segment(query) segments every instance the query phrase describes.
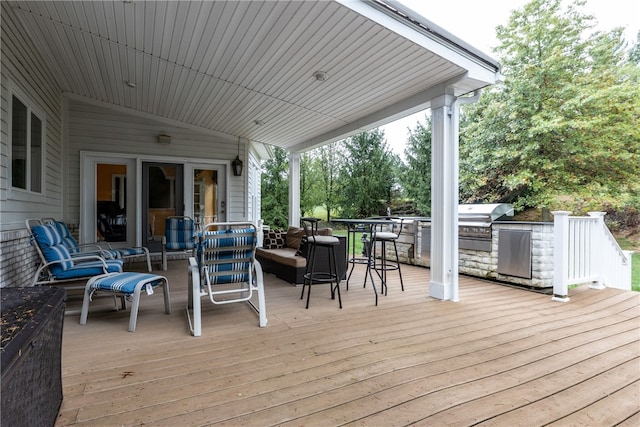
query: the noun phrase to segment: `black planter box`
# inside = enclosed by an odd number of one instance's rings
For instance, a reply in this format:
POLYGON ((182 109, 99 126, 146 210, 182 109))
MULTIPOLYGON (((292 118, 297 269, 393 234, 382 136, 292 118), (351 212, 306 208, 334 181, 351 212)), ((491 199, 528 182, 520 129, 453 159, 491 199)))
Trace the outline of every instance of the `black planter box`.
POLYGON ((1 406, 0 426, 54 426, 62 400, 61 355, 62 331, 66 293, 64 289, 52 287, 34 287, 30 288, 0 288, 1 304, 1 406))

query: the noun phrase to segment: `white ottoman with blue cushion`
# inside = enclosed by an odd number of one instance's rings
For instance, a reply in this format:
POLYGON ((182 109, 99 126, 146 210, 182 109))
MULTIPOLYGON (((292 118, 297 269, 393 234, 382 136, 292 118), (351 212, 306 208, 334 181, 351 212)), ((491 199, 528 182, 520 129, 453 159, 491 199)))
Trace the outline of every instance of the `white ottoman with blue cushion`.
POLYGON ((85 325, 87 320, 89 305, 94 294, 98 292, 102 292, 111 293, 115 295, 123 295, 132 302, 129 325, 128 331, 134 332, 136 327, 140 296, 143 290, 149 295, 153 294, 155 288, 162 287, 166 314, 171 314, 169 291, 168 281, 166 277, 148 273, 128 272, 114 273, 101 275, 91 278, 86 284, 80 320, 80 324, 85 325))

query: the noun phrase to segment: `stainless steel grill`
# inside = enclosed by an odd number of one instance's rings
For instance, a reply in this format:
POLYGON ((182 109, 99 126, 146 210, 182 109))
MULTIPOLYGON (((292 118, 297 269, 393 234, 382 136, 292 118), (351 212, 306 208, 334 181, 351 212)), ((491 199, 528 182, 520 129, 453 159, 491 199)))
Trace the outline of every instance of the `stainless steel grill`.
MULTIPOLYGON (((495 221, 512 219, 514 212, 513 205, 502 203, 500 204, 465 204, 459 205, 458 219, 459 221, 459 249, 466 249, 482 251, 492 251, 492 225, 495 221)), ((430 220, 421 220, 421 244, 418 246, 416 241, 416 247, 419 247, 421 252, 420 256, 422 260, 426 261, 430 260, 431 228, 431 224, 430 220)))
POLYGON ((458 215, 459 225, 459 248, 484 251, 491 251, 492 227, 492 223, 499 220, 508 220, 512 218, 514 214, 514 210, 511 204, 502 203, 500 204, 465 204, 459 205, 458 215))

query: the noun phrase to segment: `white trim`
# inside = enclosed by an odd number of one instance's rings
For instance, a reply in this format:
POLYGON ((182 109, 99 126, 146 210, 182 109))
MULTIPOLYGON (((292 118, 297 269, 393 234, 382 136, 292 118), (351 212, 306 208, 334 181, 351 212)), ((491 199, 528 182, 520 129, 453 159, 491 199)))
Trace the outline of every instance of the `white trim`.
POLYGON ((140 244, 138 237, 134 234, 138 228, 136 219, 138 210, 136 200, 136 191, 130 191, 140 187, 135 179, 135 160, 123 155, 119 155, 111 153, 100 153, 80 151, 80 217, 79 238, 81 244, 92 243, 96 241, 97 232, 96 209, 95 201, 96 199, 96 176, 95 172, 98 164, 124 164, 127 169, 126 175, 128 187, 126 205, 126 216, 127 224, 136 224, 136 227, 127 227, 127 242, 135 241, 136 246, 140 244))
POLYGON ((301 158, 300 154, 291 152, 289 155, 289 216, 288 220, 290 225, 295 226, 299 226, 300 222, 300 168, 301 158))
POLYGON ((198 159, 199 163, 184 163, 184 183, 185 189, 184 193, 185 215, 195 218, 193 194, 194 169, 206 169, 215 170, 218 175, 218 187, 224 191, 217 193, 217 204, 216 208, 217 218, 216 222, 225 222, 227 217, 229 196, 230 192, 228 182, 228 175, 231 168, 223 162, 219 163, 212 162, 208 163, 198 159), (224 201, 224 208, 222 205, 224 201))
POLYGON ((182 164, 184 176, 184 193, 185 215, 193 215, 193 197, 192 193, 193 175, 193 169, 200 168, 209 168, 219 172, 219 185, 222 190, 219 194, 217 210, 221 211, 221 203, 225 204, 224 213, 219 216, 220 221, 228 218, 230 195, 230 160, 208 160, 185 157, 153 156, 142 154, 133 155, 117 153, 86 151, 80 151, 80 241, 84 243, 95 241, 96 225, 95 201, 96 193, 95 171, 97 163, 127 164, 127 224, 135 224, 135 227, 129 227, 127 231, 127 241, 142 245, 141 236, 138 232, 142 226, 142 219, 139 214, 142 210, 142 162, 172 163, 182 164))
POLYGON ((343 5, 370 20, 379 24, 408 40, 413 42, 436 55, 468 71, 472 78, 481 80, 491 84, 495 83, 499 72, 497 61, 482 53, 457 37, 447 32, 409 8, 404 7, 405 11, 410 11, 411 18, 422 21, 426 24, 438 30, 440 37, 418 30, 407 21, 400 21, 399 17, 391 15, 389 11, 376 7, 375 2, 346 0, 336 0, 343 5), (487 63, 481 62, 480 58, 487 63))
POLYGON ((7 121, 7 191, 7 201, 16 201, 40 203, 46 203, 46 199, 47 187, 46 183, 47 161, 47 148, 48 144, 47 137, 47 116, 34 99, 30 96, 18 85, 10 79, 7 85, 8 92, 7 107, 8 114, 7 121), (28 124, 30 124, 30 113, 35 115, 41 120, 41 148, 40 171, 40 192, 35 192, 31 190, 31 155, 30 126, 28 126, 27 136, 28 142, 27 150, 26 175, 26 189, 12 186, 13 150, 12 126, 13 120, 13 99, 14 95, 27 108, 28 124))

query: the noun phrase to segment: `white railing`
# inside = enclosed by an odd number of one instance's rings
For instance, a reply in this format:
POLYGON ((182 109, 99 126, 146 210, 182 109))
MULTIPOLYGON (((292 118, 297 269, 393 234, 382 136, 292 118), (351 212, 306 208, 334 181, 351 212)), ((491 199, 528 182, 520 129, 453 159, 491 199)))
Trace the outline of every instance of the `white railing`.
POLYGON ((590 282, 592 288, 601 289, 605 286, 629 290, 631 289, 631 251, 622 251, 604 222, 604 212, 589 212, 589 217, 570 217, 570 212, 564 211, 554 211, 554 275, 553 300, 560 301, 569 301, 568 290, 569 285, 590 282))

